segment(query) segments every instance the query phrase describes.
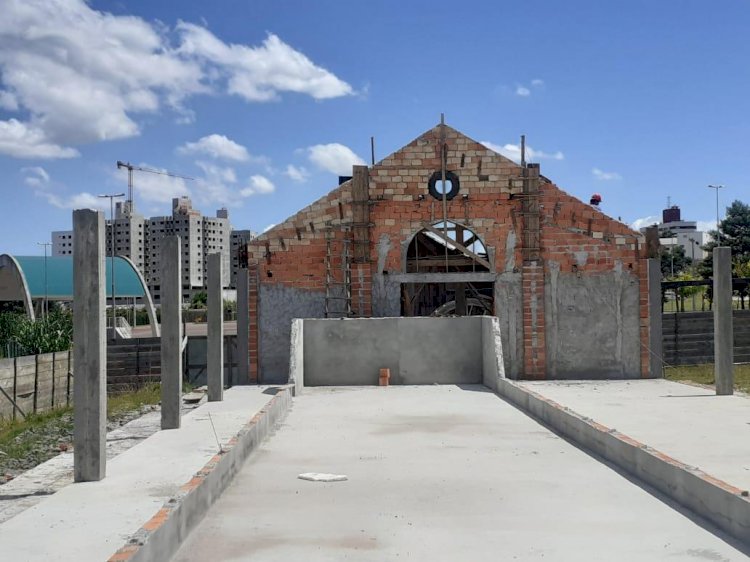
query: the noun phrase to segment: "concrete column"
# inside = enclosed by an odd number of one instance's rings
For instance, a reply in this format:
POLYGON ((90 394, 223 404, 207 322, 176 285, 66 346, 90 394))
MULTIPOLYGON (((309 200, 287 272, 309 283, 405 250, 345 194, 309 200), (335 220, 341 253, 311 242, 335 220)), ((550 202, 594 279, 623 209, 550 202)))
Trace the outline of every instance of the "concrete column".
POLYGON ((727 247, 715 247, 713 251, 713 298, 714 320, 714 363, 716 395, 733 395, 734 378, 733 373, 733 337, 732 294, 731 249, 727 247))
POLYGON ((250 384, 249 329, 249 302, 248 298, 249 290, 249 276, 247 268, 239 268, 236 280, 237 302, 237 337, 238 363, 237 384, 242 385, 246 385, 250 384))
POLYGON ((652 378, 659 378, 663 376, 663 351, 662 318, 661 263, 659 258, 648 258, 647 263, 648 285, 649 338, 649 371, 648 375, 652 378))
POLYGON ((167 236, 162 240, 161 255, 161 421, 161 429, 175 429, 180 427, 181 421, 182 383, 182 299, 181 244, 179 236, 167 236))
POLYGON ((101 212, 86 209, 73 211, 73 257, 74 297, 73 307, 74 367, 74 478, 75 482, 98 481, 104 478, 106 473, 106 364, 105 239, 104 217, 101 212))
POLYGON ((208 401, 223 401, 224 377, 223 314, 223 278, 221 254, 217 253, 208 254, 207 313, 207 371, 208 401))

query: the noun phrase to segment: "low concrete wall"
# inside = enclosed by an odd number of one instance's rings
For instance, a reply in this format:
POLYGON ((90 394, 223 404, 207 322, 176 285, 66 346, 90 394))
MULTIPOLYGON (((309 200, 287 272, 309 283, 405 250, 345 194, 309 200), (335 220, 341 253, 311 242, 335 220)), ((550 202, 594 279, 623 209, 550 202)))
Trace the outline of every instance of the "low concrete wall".
POLYGON ((290 381, 307 386, 348 385, 376 385, 380 368, 390 368, 392 384, 481 384, 485 376, 493 380, 504 373, 498 319, 491 317, 457 317, 446 318, 306 319, 292 325, 292 330, 301 328, 301 336, 297 333, 293 339, 291 351, 292 358, 302 357, 302 370, 297 362, 290 371, 290 381), (486 353, 483 341, 488 338, 492 349, 486 353))
POLYGON ((506 379, 500 379, 498 389, 498 394, 557 433, 588 450, 649 485, 694 513, 706 519, 724 532, 739 540, 746 545, 750 545, 750 501, 745 492, 666 455, 617 431, 578 414, 547 398, 506 379))
POLYGON ((482 317, 482 345, 483 371, 483 384, 497 393, 500 383, 500 379, 505 378, 504 358, 501 327, 499 319, 495 317, 482 317))
POLYGON ((281 387, 267 405, 255 415, 219 453, 210 461, 187 483, 180 488, 177 495, 171 499, 110 558, 110 562, 157 562, 171 559, 192 530, 200 523, 211 506, 220 496, 242 467, 247 458, 275 429, 288 413, 292 403, 292 388, 281 387))
POLYGON ((292 387, 295 396, 301 393, 304 383, 304 349, 303 326, 303 320, 299 319, 293 319, 291 329, 290 355, 289 364, 289 383, 292 387))

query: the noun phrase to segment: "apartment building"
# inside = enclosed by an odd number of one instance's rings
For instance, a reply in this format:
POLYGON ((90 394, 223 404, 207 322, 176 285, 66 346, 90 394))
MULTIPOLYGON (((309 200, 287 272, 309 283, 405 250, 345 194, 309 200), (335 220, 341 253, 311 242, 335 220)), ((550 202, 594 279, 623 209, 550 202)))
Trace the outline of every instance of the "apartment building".
MULTIPOLYGON (((227 209, 218 209, 216 217, 203 216, 199 210, 193 208, 190 197, 173 198, 171 215, 147 218, 131 211, 128 202, 117 203, 114 220, 106 221, 107 236, 106 247, 107 255, 111 254, 114 233, 114 253, 131 259, 142 273, 155 301, 159 303, 161 287, 160 273, 161 267, 161 243, 164 236, 179 235, 181 239, 182 253, 182 288, 184 301, 189 302, 193 295, 206 289, 207 257, 209 253, 218 252, 222 254, 223 274, 227 287, 234 281, 236 270, 230 257, 232 251, 231 228, 227 209)), ((52 235, 52 256, 73 255, 73 231, 54 231, 52 235)))

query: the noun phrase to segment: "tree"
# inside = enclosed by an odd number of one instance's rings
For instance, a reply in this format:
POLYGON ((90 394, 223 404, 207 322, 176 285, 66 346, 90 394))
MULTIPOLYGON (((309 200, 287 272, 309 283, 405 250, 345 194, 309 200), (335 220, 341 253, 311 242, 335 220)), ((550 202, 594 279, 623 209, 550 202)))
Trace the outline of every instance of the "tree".
POLYGON ((207 307, 207 294, 205 291, 201 291, 193 295, 191 302, 191 309, 203 309, 207 307))
MULTIPOLYGON (((710 232, 712 240, 702 248, 708 253, 701 265, 699 272, 703 278, 710 278, 713 274, 712 250, 718 246, 727 246, 731 248, 733 264, 739 264, 745 263, 750 260, 750 206, 736 199, 727 209, 725 218, 718 224, 718 229, 710 232)), ((738 273, 734 265, 734 276, 740 277, 738 273)))
POLYGON ((661 257, 661 266, 662 276, 664 279, 677 277, 684 271, 690 267, 692 263, 692 259, 686 256, 685 249, 681 246, 674 246, 670 248, 662 248, 661 257))

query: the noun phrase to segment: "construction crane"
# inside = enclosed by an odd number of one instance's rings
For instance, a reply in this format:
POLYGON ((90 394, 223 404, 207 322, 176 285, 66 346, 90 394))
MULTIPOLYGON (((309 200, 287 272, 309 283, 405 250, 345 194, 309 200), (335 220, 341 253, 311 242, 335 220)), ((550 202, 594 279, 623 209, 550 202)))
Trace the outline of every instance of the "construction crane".
POLYGON ((131 215, 134 209, 133 198, 133 171, 139 171, 168 176, 192 181, 194 178, 170 172, 139 166, 135 166, 129 163, 123 162, 118 160, 116 163, 118 169, 126 168, 128 171, 128 198, 125 204, 125 213, 129 216, 131 215))

